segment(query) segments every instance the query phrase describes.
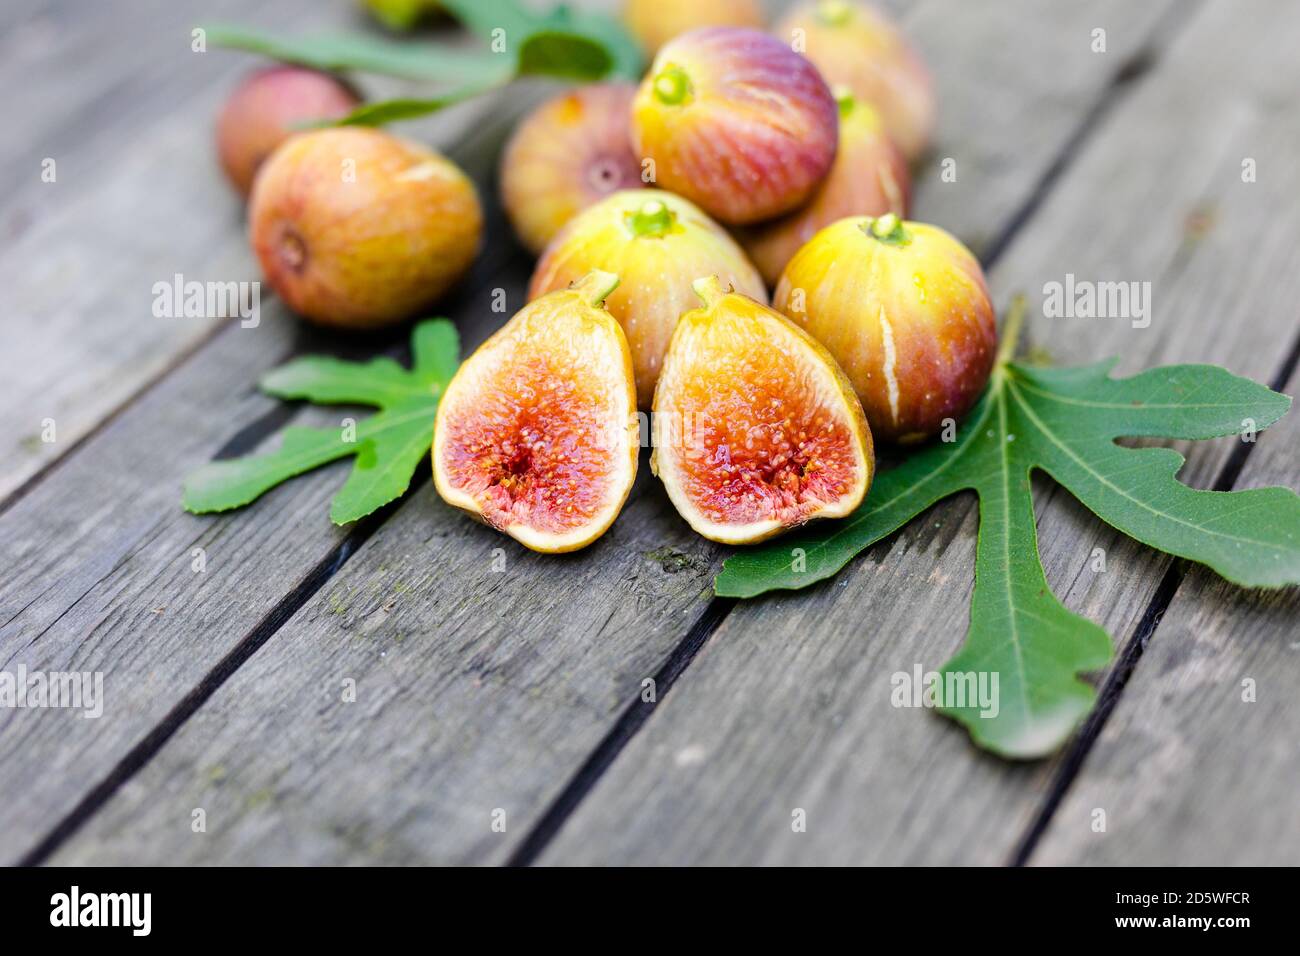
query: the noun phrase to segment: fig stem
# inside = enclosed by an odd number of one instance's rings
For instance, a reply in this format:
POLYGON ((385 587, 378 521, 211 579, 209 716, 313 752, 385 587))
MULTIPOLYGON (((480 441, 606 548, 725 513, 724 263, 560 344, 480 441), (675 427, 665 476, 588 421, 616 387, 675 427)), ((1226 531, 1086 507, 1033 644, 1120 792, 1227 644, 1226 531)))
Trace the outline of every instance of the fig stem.
POLYGON ((845 85, 839 84, 832 88, 832 95, 837 104, 840 117, 848 116, 853 111, 855 104, 855 98, 852 89, 845 85))
POLYGON ((646 238, 660 238, 669 232, 676 220, 676 215, 662 200, 652 199, 646 201, 634 212, 629 215, 627 220, 629 229, 635 237, 646 238))
POLYGON ((621 281, 619 275, 601 270, 592 270, 579 279, 573 282, 570 289, 579 293, 587 304, 593 307, 599 307, 610 293, 611 294, 621 281))
POLYGON ((852 14, 851 6, 843 0, 824 0, 817 6, 817 16, 826 24, 832 26, 841 26, 848 22, 852 14))
POLYGON ((665 105, 679 105, 685 102, 691 93, 691 86, 689 78, 683 69, 676 66, 667 66, 655 78, 653 82, 653 88, 656 98, 665 105))
POLYGON ((1011 361, 1016 350, 1026 311, 1027 301, 1025 296, 1022 292, 1014 297, 1003 324, 1002 338, 997 357, 996 366, 1002 366, 1011 361))
POLYGON ((910 242, 911 237, 904 227, 904 222, 899 216, 891 212, 878 217, 867 219, 861 226, 862 230, 869 236, 882 242, 893 245, 905 245, 910 242))
POLYGON ((696 278, 692 284, 693 290, 703 303, 705 308, 712 308, 730 291, 723 288, 720 278, 716 275, 710 275, 696 278))

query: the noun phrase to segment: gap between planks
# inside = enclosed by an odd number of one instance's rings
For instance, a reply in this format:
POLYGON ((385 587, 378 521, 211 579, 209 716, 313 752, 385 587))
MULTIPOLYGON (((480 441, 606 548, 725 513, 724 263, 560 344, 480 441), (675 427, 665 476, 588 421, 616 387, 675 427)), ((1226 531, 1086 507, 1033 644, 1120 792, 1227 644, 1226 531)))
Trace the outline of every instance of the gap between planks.
MULTIPOLYGON (((222 660, 20 861, 22 865, 41 865, 129 780, 136 775, 199 708, 345 565, 405 499, 405 495, 363 521, 318 563, 294 591, 282 598, 222 660)), ((1148 41, 1126 59, 1029 191, 982 253, 982 265, 989 270, 1025 224, 1029 222, 1091 135, 1129 90, 1139 84, 1203 1, 1169 9, 1148 41)), ((627 707, 509 858, 508 866, 531 865, 658 705, 637 700, 627 707)), ((1137 631, 1142 640, 1129 642, 1124 651, 1122 679, 1109 680, 1102 696, 1108 710, 1095 709, 1059 777, 1033 833, 1036 839, 1067 788, 1141 653, 1140 646, 1129 664, 1129 650, 1136 644, 1144 645, 1181 581, 1180 572, 1163 603, 1166 580, 1148 608, 1137 631)), ((654 677, 662 700, 737 603, 736 599, 713 597, 654 677)), ((73 455, 78 448, 231 327, 228 323, 194 344, 87 433, 68 452, 32 476, 0 503, 0 515, 73 455)), ((276 431, 285 421, 279 408, 251 422, 216 454, 225 457, 276 431)), ((1235 480, 1251 448, 1238 449, 1221 473, 1218 482, 1235 480)), ((407 495, 423 486, 429 478, 427 465, 414 477, 407 495)), ((450 152, 459 152, 479 137, 472 134, 450 152)), ((1292 368, 1300 352, 1300 339, 1288 359, 1292 368)), ((1033 849, 1027 838, 1025 856, 1033 849)))
MULTIPOLYGON (((1098 700, 1053 778, 1037 814, 1026 830, 1007 863, 1017 866, 1026 865, 1085 762, 1116 706, 1133 673, 1189 571, 1188 561, 1176 559, 1168 568, 1132 635, 1120 652, 1117 662, 1100 691, 1098 700)), ((1212 486, 1214 491, 1229 491, 1235 486, 1256 444, 1241 441, 1225 462, 1212 486)), ((1289 351, 1269 384, 1272 391, 1281 392, 1290 380, 1300 362, 1300 332, 1297 332, 1289 351)))

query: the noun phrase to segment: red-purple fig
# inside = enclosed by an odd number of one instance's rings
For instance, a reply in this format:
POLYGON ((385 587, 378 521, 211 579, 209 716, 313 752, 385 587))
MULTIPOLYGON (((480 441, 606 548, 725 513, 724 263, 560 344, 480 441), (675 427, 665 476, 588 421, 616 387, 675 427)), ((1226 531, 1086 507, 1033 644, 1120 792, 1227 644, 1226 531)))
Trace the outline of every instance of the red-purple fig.
POLYGON ((548 100, 520 124, 503 153, 500 175, 503 204, 519 239, 532 253, 539 254, 562 226, 580 211, 616 191, 642 187, 641 165, 630 144, 630 107, 636 86, 624 82, 583 87, 548 100))
POLYGON ((692 31, 669 42, 659 52, 636 97, 632 115, 633 144, 638 155, 649 161, 657 185, 690 199, 719 221, 731 225, 750 224, 790 211, 804 202, 831 168, 837 145, 838 116, 834 97, 813 64, 776 38, 753 29, 717 27, 692 31))
POLYGON ((247 76, 226 101, 217 121, 217 144, 220 163, 230 181, 242 195, 248 196, 257 170, 266 158, 286 139, 314 120, 334 120, 347 115, 359 105, 360 99, 353 89, 334 75, 296 66, 274 66, 257 71, 247 76))
POLYGON ((841 109, 839 149, 830 173, 805 205, 781 218, 737 231, 737 237, 769 285, 774 286, 788 261, 817 231, 844 217, 856 215, 879 216, 890 212, 905 218, 910 204, 911 180, 905 159, 886 134, 878 113, 845 88, 837 88, 836 95, 841 109))

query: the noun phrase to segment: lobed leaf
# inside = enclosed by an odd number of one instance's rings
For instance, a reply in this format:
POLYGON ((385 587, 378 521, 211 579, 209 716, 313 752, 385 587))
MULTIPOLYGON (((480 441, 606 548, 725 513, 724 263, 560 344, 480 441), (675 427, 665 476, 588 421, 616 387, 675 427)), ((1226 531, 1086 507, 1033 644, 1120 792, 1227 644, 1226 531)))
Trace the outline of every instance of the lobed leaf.
POLYGON ((381 410, 357 424, 354 436, 346 436, 343 428, 286 428, 280 448, 270 453, 208 463, 185 479, 182 506, 194 513, 219 512, 246 505, 281 482, 332 461, 354 457, 350 475, 331 503, 331 518, 340 525, 359 519, 401 496, 408 489, 416 467, 430 451, 438 401, 456 369, 460 342, 454 327, 445 318, 418 323, 412 334, 413 364, 409 370, 389 358, 380 357, 361 364, 324 356, 298 358, 265 375, 260 383, 266 392, 286 399, 302 399, 323 404, 364 404, 381 410))
POLYGON ((945 497, 970 489, 978 495, 980 520, 970 626, 964 647, 943 669, 938 695, 942 710, 965 725, 978 744, 1009 757, 1039 757, 1056 749, 1093 705, 1096 692, 1081 676, 1106 664, 1112 652, 1109 638, 1099 626, 1067 610, 1049 590, 1038 552, 1030 479, 1035 468, 1046 472, 1107 523, 1151 547, 1205 564, 1231 581, 1250 587, 1300 583, 1300 496, 1282 487, 1225 492, 1194 490, 1176 480, 1183 456, 1168 448, 1128 448, 1115 439, 1134 436, 1194 439, 1252 433, 1276 422, 1289 409, 1290 399, 1215 366, 1187 365, 1154 369, 1126 379, 1112 379, 1110 362, 1080 368, 1042 369, 1000 363, 984 396, 949 443, 933 444, 877 478, 859 511, 839 522, 813 525, 786 539, 729 557, 714 582, 717 594, 748 598, 771 590, 801 588, 836 574, 850 559, 945 497), (998 680, 997 707, 982 706, 955 693, 979 675, 998 680))

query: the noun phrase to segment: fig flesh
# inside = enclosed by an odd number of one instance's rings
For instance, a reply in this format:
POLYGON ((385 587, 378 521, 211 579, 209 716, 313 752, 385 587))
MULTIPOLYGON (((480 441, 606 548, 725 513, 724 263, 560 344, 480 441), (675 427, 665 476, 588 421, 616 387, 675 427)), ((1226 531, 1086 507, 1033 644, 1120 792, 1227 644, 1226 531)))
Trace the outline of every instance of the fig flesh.
POLYGON ((438 407, 432 452, 435 487, 442 498, 534 550, 549 553, 573 551, 592 543, 611 525, 628 496, 636 474, 639 440, 630 352, 622 329, 600 303, 618 283, 617 276, 595 270, 570 288, 551 293, 527 305, 459 367, 438 407))
POLYGON ((690 200, 727 225, 751 224, 789 211, 804 202, 832 166, 837 146, 838 110, 826 82, 809 61, 773 36, 747 28, 708 27, 675 38, 660 50, 635 99, 632 116, 633 142, 636 153, 652 162, 655 183, 690 200))
POLYGON ((636 87, 628 82, 586 86, 546 101, 519 125, 503 154, 500 176, 503 205, 521 242, 536 256, 564 225, 583 209, 617 191, 642 187, 641 165, 630 144, 630 106, 636 87))
POLYGON ((874 455, 870 429, 850 384, 827 350, 781 314, 745 296, 725 291, 716 277, 706 277, 694 284, 704 305, 680 317, 655 394, 653 424, 655 443, 652 465, 681 516, 703 537, 732 545, 758 542, 812 519, 843 517, 859 506, 873 477, 874 455))
POLYGON ((621 285, 609 296, 606 305, 625 330, 632 352, 640 407, 649 408, 665 352, 679 316, 698 302, 690 284, 700 275, 716 274, 742 292, 766 303, 766 290, 760 277, 732 236, 691 202, 660 190, 634 190, 617 193, 579 214, 557 236, 538 263, 529 287, 530 299, 566 286, 593 268, 619 274, 621 285))
POLYGON ((794 256, 778 282, 773 304, 825 345, 852 381, 877 439, 915 442, 942 431, 946 419, 955 422, 973 406, 988 380, 997 352, 995 315, 981 267, 964 245, 940 228, 888 215, 876 218, 849 216, 822 230, 794 256))

